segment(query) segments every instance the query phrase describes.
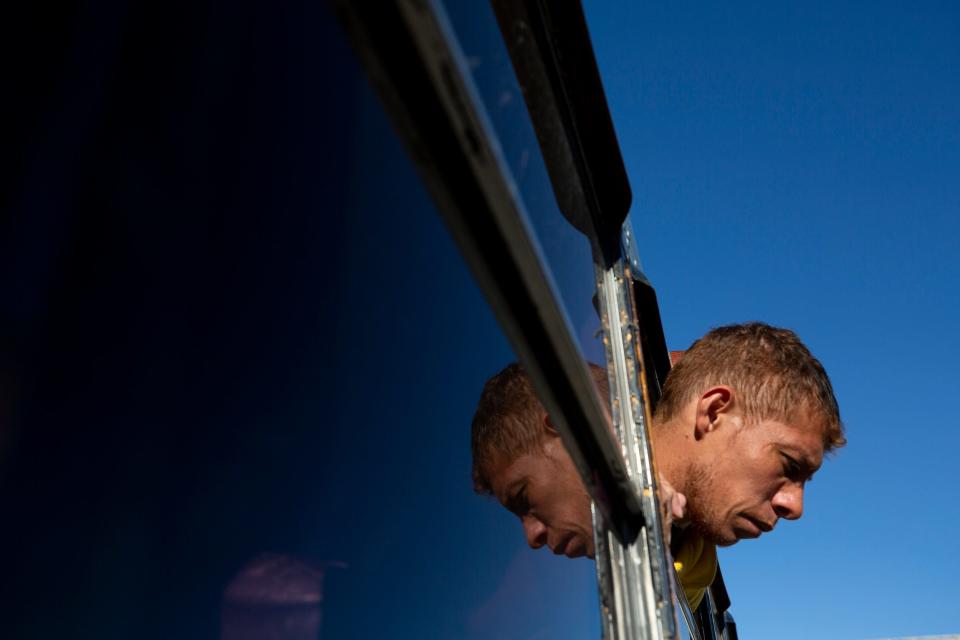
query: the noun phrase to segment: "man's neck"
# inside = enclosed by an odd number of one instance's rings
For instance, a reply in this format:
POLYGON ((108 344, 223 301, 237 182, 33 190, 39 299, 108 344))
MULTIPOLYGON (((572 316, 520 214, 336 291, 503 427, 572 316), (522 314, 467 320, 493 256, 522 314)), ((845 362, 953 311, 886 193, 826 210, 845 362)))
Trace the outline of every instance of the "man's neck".
POLYGON ((684 438, 684 431, 679 424, 674 424, 675 419, 659 425, 655 420, 651 431, 651 435, 654 454, 658 471, 678 492, 686 494, 689 468, 690 454, 687 443, 684 438))

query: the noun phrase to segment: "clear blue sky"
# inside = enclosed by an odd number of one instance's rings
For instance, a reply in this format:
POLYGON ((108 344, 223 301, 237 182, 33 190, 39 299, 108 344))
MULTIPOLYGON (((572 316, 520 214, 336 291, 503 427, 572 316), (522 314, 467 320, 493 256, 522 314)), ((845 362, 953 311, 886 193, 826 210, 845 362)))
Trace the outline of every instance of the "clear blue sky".
POLYGON ((782 523, 773 535, 728 549, 720 556, 744 638, 862 638, 956 632, 959 561, 953 547, 958 524, 955 487, 960 436, 951 412, 958 386, 960 247, 960 13, 955 3, 688 3, 586 1, 585 5, 598 60, 634 192, 633 218, 646 270, 658 289, 670 347, 683 348, 712 325, 757 319, 794 328, 826 366, 837 391, 850 445, 827 463, 809 487, 805 516, 797 523, 782 523))

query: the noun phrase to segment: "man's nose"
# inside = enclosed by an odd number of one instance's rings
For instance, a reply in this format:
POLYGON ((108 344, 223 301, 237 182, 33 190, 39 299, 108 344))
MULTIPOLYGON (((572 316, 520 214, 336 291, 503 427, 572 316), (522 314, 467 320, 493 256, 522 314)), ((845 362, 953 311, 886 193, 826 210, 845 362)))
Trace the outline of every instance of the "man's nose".
POLYGON ((781 488, 774 496, 772 500, 773 507, 778 517, 790 520, 795 520, 801 518, 803 511, 803 493, 804 489, 802 484, 788 483, 781 488))
POLYGON ((547 528, 540 520, 532 516, 527 515, 522 520, 525 536, 530 547, 534 549, 538 549, 547 543, 547 528))

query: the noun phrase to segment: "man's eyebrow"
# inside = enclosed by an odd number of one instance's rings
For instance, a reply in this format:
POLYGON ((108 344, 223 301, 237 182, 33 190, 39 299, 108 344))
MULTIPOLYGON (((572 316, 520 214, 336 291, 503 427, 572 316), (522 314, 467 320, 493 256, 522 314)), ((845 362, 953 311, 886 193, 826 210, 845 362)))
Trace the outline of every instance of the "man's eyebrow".
POLYGON ((502 502, 505 507, 514 514, 520 515, 521 511, 525 510, 524 500, 520 496, 522 489, 517 491, 517 485, 522 484, 519 481, 514 483, 508 488, 505 499, 502 502))
POLYGON ((503 489, 502 493, 496 494, 494 495, 502 505, 509 510, 513 510, 514 503, 516 502, 518 493, 516 487, 520 481, 515 481, 503 489))
POLYGON ((792 446, 783 447, 795 461, 808 482, 812 480, 812 476, 818 471, 821 465, 814 462, 813 458, 808 455, 804 452, 797 448, 792 446))

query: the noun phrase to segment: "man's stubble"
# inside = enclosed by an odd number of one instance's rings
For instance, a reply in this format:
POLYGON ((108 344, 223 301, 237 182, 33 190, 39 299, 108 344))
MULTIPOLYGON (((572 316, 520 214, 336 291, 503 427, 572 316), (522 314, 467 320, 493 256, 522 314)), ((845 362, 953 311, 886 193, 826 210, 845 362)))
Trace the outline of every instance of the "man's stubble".
POLYGON ((722 516, 716 506, 715 496, 718 488, 717 474, 714 468, 698 462, 693 462, 690 467, 687 482, 684 493, 687 499, 687 517, 694 532, 708 542, 719 545, 730 545, 731 541, 724 539, 718 530, 722 525, 722 516))

